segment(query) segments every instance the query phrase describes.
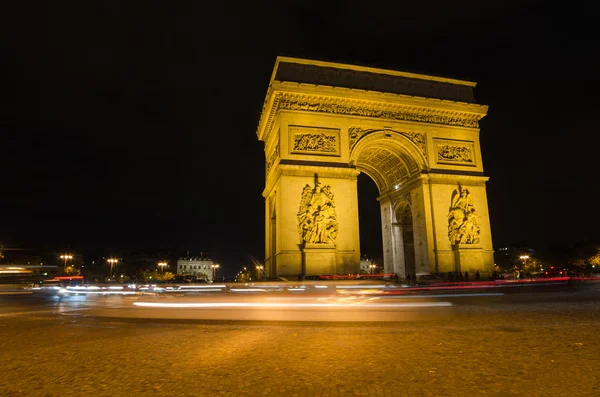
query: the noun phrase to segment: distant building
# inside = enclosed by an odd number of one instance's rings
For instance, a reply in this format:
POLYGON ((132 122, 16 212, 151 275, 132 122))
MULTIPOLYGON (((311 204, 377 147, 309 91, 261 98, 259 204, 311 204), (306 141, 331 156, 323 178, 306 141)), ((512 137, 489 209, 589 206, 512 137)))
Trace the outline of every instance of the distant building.
POLYGON ((525 246, 504 246, 496 249, 494 255, 496 264, 502 269, 510 269, 520 262, 525 263, 527 260, 536 258, 537 255, 535 250, 525 246))
POLYGON ((191 275, 211 281, 212 281, 213 277, 213 267, 212 267, 214 263, 212 259, 207 257, 184 257, 177 260, 177 274, 182 275, 191 275))

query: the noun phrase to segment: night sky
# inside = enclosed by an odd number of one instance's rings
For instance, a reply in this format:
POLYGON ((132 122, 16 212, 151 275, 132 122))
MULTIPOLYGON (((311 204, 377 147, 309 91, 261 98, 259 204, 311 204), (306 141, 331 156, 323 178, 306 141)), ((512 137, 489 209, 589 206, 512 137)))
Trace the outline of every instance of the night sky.
MULTIPOLYGON (((276 55, 340 62, 478 81, 475 93, 479 103, 491 106, 481 124, 481 140, 485 175, 489 176, 488 191, 494 247, 523 242, 539 250, 557 243, 569 244, 584 240, 600 240, 598 197, 600 192, 597 137, 598 48, 591 11, 561 3, 515 1, 411 2, 303 2, 98 1, 19 3, 4 12, 0 59, 3 66, 0 119, 0 245, 86 253, 136 249, 211 252, 226 263, 264 255, 264 151, 255 133, 276 55)), ((373 182, 359 178, 363 252, 375 255, 381 250, 377 192, 373 182)))

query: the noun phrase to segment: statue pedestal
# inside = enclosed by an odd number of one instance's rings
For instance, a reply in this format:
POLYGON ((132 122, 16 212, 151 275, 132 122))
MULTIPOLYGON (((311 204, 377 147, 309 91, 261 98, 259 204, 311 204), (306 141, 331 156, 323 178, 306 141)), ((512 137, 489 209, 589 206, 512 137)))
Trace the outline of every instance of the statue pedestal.
POLYGON ((336 262, 336 251, 335 244, 330 243, 311 244, 307 243, 301 248, 302 252, 303 269, 304 275, 314 275, 335 274, 337 273, 336 262))
POLYGON ((455 268, 457 272, 466 272, 473 273, 479 270, 480 271, 484 270, 484 251, 479 244, 458 244, 453 247, 455 258, 455 268))

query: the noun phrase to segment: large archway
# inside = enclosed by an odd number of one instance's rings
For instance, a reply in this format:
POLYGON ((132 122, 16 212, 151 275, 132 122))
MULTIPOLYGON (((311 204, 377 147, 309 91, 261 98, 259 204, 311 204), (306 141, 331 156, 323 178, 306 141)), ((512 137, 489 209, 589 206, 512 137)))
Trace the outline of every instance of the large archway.
POLYGON ((356 273, 359 267, 360 251, 357 193, 357 176, 361 173, 368 175, 378 187, 381 212, 381 227, 385 271, 403 276, 412 273, 488 270, 494 265, 483 170, 479 145, 478 120, 486 114, 487 107, 474 103, 472 94, 474 83, 407 73, 288 58, 278 58, 272 77, 257 133, 260 140, 265 142, 266 180, 264 193, 267 230, 265 242, 265 260, 273 275, 292 277, 315 273, 356 273))
POLYGON ((422 174, 427 172, 427 160, 423 149, 421 136, 410 132, 398 131, 389 128, 382 130, 362 128, 354 128, 349 132, 355 140, 350 153, 351 164, 355 165, 357 169, 371 177, 378 187, 379 193, 378 199, 382 204, 381 221, 384 246, 384 268, 387 273, 397 273, 401 278, 409 274, 426 273, 431 270, 426 263, 427 253, 427 229, 420 214, 416 214, 417 224, 413 223, 413 210, 411 192, 420 182, 422 174), (420 259, 417 267, 416 258, 420 259))

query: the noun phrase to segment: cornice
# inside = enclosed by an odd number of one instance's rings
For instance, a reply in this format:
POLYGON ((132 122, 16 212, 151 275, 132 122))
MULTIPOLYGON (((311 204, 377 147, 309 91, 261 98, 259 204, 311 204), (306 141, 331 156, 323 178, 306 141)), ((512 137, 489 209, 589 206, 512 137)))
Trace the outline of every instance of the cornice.
POLYGON ((270 193, 281 176, 297 176, 310 178, 314 178, 316 172, 320 178, 356 179, 360 173, 360 171, 354 168, 338 167, 328 167, 304 165, 295 165, 279 164, 267 178, 265 189, 263 191, 263 197, 267 197, 270 193))
POLYGON ((482 105, 402 95, 333 87, 315 86, 304 84, 275 82, 269 87, 261 115, 257 133, 258 139, 267 142, 277 115, 282 111, 296 111, 348 116, 367 117, 382 119, 421 122, 431 124, 456 126, 470 128, 478 128, 478 121, 487 114, 487 106, 482 105))

